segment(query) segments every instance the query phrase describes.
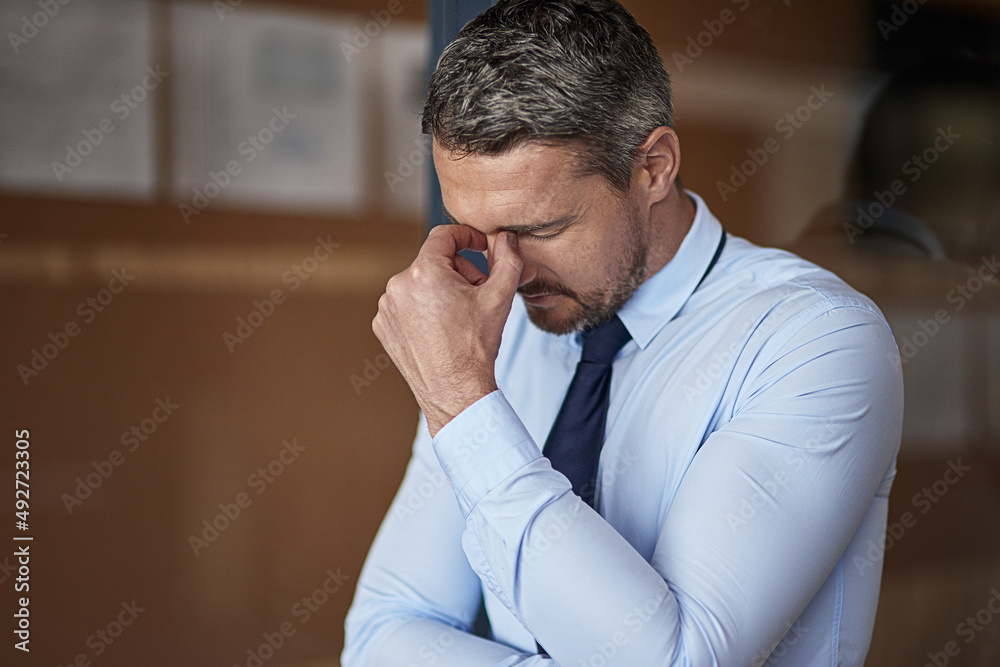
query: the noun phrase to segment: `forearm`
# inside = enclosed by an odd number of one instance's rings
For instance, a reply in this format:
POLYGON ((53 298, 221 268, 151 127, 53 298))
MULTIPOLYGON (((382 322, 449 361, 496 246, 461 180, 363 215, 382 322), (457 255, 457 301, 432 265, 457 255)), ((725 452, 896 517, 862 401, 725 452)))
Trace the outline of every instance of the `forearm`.
MULTIPOLYGON (((503 497, 535 495, 544 472, 547 462, 543 458, 535 472, 513 478, 480 501, 470 516, 463 542, 472 567, 486 579, 492 591, 560 664, 657 664, 668 665, 681 664, 688 650, 678 602, 661 575, 599 515, 569 490, 524 515, 500 507, 503 497), (524 535, 520 541, 510 538, 518 534, 524 535)), ((688 617, 688 630, 696 629, 697 619, 688 617)))
POLYGON ((654 655, 666 666, 683 653, 682 623, 677 602, 661 575, 602 517, 571 492, 568 480, 553 469, 527 434, 499 391, 476 404, 445 429, 434 445, 440 460, 453 485, 467 524, 461 540, 468 562, 493 593, 561 664, 587 663, 612 643, 619 664, 641 664, 654 655))
POLYGON ((364 609, 358 613, 369 616, 367 627, 359 630, 342 657, 343 667, 421 667, 433 665, 437 667, 494 667, 500 665, 531 667, 552 664, 550 660, 524 653, 498 643, 474 636, 434 618, 416 615, 397 615, 384 609, 377 609, 378 603, 372 602, 373 607, 368 614, 364 609))
POLYGON ((539 658, 498 643, 474 637, 463 630, 471 626, 481 598, 481 583, 470 567, 461 546, 461 537, 465 524, 452 492, 431 448, 426 422, 421 419, 406 475, 378 531, 358 580, 353 602, 345 623, 345 646, 341 662, 346 666, 390 665, 397 667, 440 665, 524 665, 542 664, 539 658))

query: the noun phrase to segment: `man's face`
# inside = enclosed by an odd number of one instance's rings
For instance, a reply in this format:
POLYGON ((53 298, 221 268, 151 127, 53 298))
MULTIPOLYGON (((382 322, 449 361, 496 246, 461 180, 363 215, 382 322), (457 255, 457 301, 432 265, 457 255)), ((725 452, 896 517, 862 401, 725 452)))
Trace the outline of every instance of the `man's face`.
POLYGON ((501 231, 517 232, 518 250, 524 264, 520 289, 531 321, 542 330, 558 334, 568 333, 609 320, 647 277, 647 250, 649 243, 648 210, 644 214, 630 197, 624 200, 614 194, 604 177, 596 174, 583 177, 574 175, 575 159, 569 148, 526 144, 501 156, 468 155, 457 159, 435 142, 433 153, 447 218, 456 223, 467 225, 486 235, 490 249, 501 231))

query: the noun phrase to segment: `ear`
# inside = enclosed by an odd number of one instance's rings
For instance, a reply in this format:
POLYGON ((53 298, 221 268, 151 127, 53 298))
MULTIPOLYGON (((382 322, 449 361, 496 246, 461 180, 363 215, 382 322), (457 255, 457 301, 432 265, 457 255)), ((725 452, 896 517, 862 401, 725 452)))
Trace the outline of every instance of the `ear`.
POLYGON ((679 140, 676 133, 672 128, 662 126, 653 130, 640 146, 638 151, 639 163, 636 176, 641 193, 646 197, 649 205, 659 202, 667 197, 679 172, 680 158, 679 140))

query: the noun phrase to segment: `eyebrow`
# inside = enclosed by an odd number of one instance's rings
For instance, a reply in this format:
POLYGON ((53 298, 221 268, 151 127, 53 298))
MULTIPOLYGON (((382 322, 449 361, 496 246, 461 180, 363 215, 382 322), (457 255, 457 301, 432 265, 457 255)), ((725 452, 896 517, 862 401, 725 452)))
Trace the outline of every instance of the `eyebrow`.
MULTIPOLYGON (((532 224, 516 225, 512 225, 501 227, 497 231, 507 231, 515 233, 524 232, 534 232, 546 230, 565 225, 577 220, 581 215, 575 213, 565 215, 550 221, 532 224)), ((445 218, 452 224, 463 224, 456 220, 443 205, 442 208, 445 218)))

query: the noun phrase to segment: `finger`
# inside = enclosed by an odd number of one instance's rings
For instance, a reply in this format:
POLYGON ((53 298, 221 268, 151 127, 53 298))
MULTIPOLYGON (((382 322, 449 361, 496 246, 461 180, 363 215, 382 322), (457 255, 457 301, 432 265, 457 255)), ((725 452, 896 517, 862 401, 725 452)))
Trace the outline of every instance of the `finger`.
POLYGON ((372 331, 380 342, 384 342, 385 322, 388 310, 388 296, 384 293, 379 299, 375 316, 372 321, 372 331))
POLYGON ((454 257, 454 265, 457 272, 468 282, 474 286, 482 285, 487 280, 487 276, 474 265, 471 261, 460 255, 456 254, 454 257))
POLYGON ((517 235, 510 232, 502 232, 494 242, 490 258, 490 274, 488 283, 505 295, 514 293, 517 289, 523 268, 523 263, 517 250, 517 235))
POLYGON ((420 254, 450 258, 460 251, 465 250, 483 251, 487 249, 487 240, 485 235, 469 226, 463 225, 438 225, 431 230, 421 249, 420 254))

